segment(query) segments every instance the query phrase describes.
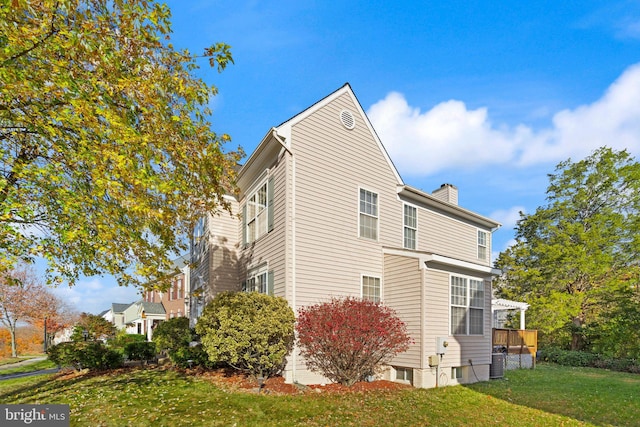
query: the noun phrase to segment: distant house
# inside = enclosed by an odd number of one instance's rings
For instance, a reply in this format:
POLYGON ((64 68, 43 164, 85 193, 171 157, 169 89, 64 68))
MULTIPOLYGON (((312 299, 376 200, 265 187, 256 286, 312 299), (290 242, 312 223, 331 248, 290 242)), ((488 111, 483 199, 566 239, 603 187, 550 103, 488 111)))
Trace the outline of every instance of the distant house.
POLYGON ((108 321, 114 324, 114 325, 118 330, 122 330, 126 327, 124 318, 125 320, 124 312, 131 304, 116 303, 112 303, 111 308, 101 313, 100 316, 104 318, 108 321))
MULTIPOLYGON (((256 291, 284 297, 294 309, 328 300, 331 296, 355 296, 382 302, 393 308, 407 325, 414 342, 408 351, 395 357, 386 371, 385 378, 424 387, 488 380, 491 360, 491 281, 498 272, 491 265, 492 233, 500 223, 458 205, 458 188, 446 183, 431 193, 409 186, 403 181, 352 90, 348 84, 283 123, 269 130, 239 172, 237 181, 240 191, 237 198, 229 198, 234 213, 203 218, 194 231, 191 248, 191 316, 195 323, 205 304, 220 292, 227 290, 256 291)), ((307 370, 303 359, 295 349, 284 372, 286 382, 319 383, 327 380, 307 370)))
POLYGON ((162 303, 153 303, 140 300, 133 303, 126 308, 124 312, 124 319, 126 332, 132 334, 139 334, 146 335, 147 340, 151 340, 155 327, 160 323, 166 319, 166 313, 162 303))
POLYGON ((167 320, 174 317, 186 317, 189 313, 189 298, 184 297, 189 293, 189 267, 188 265, 189 255, 185 255, 173 261, 175 273, 171 278, 171 283, 170 287, 165 293, 158 290, 149 290, 144 292, 143 297, 143 301, 151 303, 160 303, 164 308, 167 320))
POLYGON ((154 290, 145 291, 141 300, 127 304, 113 303, 111 308, 100 314, 104 318, 114 324, 118 330, 125 329, 127 333, 146 335, 148 340, 152 338, 153 331, 160 322, 175 317, 184 317, 188 315, 190 299, 185 296, 189 294, 190 274, 190 269, 188 264, 189 256, 185 255, 173 260, 170 288, 165 292, 154 290))

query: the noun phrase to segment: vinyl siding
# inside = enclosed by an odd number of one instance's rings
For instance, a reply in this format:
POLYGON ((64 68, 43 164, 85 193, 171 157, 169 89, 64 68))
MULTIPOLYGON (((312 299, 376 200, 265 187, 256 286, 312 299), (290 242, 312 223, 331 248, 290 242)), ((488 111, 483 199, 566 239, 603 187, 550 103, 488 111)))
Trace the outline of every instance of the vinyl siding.
POLYGON ((487 233, 487 258, 483 260, 477 258, 477 231, 479 227, 474 224, 437 212, 430 208, 418 205, 411 201, 412 205, 417 206, 418 221, 417 242, 417 250, 429 252, 470 262, 485 265, 490 265, 491 242, 491 230, 479 228, 487 233))
MULTIPOLYGON (((269 269, 274 275, 274 296, 286 296, 285 284, 287 243, 287 237, 286 227, 288 215, 287 203, 287 157, 273 157, 270 162, 263 165, 269 169, 269 175, 263 178, 273 178, 273 229, 245 247, 241 248, 238 274, 240 283, 245 280, 249 269, 267 264, 269 269)), ((243 225, 239 220, 238 233, 238 241, 242 242, 243 225)), ((254 181, 250 183, 249 188, 253 189, 258 182, 254 181)), ((246 194, 243 195, 240 205, 244 207, 246 194)), ((264 168, 255 179, 261 179, 264 168)))
POLYGON ((382 242, 392 242, 396 246, 401 244, 399 205, 396 195, 396 180, 394 174, 364 122, 365 118, 357 114, 358 110, 346 93, 294 125, 292 129, 292 148, 296 161, 296 300, 297 306, 317 303, 331 296, 350 295, 361 295, 361 274, 382 277, 383 270, 381 246, 382 242), (358 238, 359 198, 359 187, 378 193, 379 223, 379 241, 358 238), (344 109, 350 110, 356 117, 356 129, 348 130, 340 123, 339 114, 344 109))
POLYGON ((490 363, 491 343, 491 280, 484 280, 485 289, 484 320, 484 332, 482 336, 472 336, 450 335, 450 307, 449 303, 450 281, 450 274, 456 274, 481 279, 485 278, 466 271, 454 269, 450 271, 427 269, 425 273, 426 293, 425 338, 427 356, 436 353, 436 337, 445 337, 449 343, 444 356, 441 362, 441 366, 469 366, 469 359, 473 360, 474 365, 490 363))
POLYGON ((423 312, 422 308, 424 303, 423 298, 422 272, 420 270, 419 259, 385 254, 384 259, 384 303, 395 310, 397 315, 407 325, 407 331, 414 342, 407 351, 395 357, 390 364, 405 367, 420 368, 422 339, 421 330, 423 312))
POLYGON ((237 234, 238 222, 237 216, 238 208, 238 203, 234 200, 231 204, 232 208, 232 213, 222 212, 215 216, 210 216, 208 222, 208 234, 209 238, 208 257, 209 269, 206 281, 209 285, 207 292, 207 300, 211 300, 216 295, 221 292, 228 291, 235 291, 239 290, 238 276, 238 256, 237 252, 238 246, 237 234))

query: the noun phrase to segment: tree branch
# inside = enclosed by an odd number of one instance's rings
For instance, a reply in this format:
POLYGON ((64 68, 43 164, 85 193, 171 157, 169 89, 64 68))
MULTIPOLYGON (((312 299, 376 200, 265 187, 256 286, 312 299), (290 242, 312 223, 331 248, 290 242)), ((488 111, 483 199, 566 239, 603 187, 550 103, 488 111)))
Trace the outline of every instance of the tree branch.
POLYGON ((1 63, 0 67, 5 67, 8 63, 12 62, 21 57, 26 55, 30 52, 37 48, 58 32, 55 27, 55 22, 56 12, 55 12, 58 8, 60 2, 56 2, 52 16, 51 20, 51 24, 49 32, 43 37, 37 41, 29 48, 15 54, 1 63))

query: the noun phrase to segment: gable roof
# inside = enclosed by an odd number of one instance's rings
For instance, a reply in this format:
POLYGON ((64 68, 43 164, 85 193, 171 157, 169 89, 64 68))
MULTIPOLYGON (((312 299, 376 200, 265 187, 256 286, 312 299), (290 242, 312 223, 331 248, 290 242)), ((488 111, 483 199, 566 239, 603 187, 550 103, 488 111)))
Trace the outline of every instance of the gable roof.
POLYGON ((131 304, 132 303, 127 304, 119 303, 112 303, 112 307, 111 309, 113 313, 123 313, 131 304))
POLYGON ((139 304, 143 307, 142 308, 146 314, 162 314, 162 315, 166 314, 166 312, 162 303, 155 303, 143 301, 139 304))
POLYGON ((276 127, 269 130, 241 168, 238 175, 241 176, 259 156, 270 142, 275 139, 288 150, 290 147, 290 139, 291 127, 303 120, 343 95, 346 94, 351 98, 359 113, 364 119, 365 124, 373 137, 394 175, 398 185, 405 185, 398 171, 393 163, 381 141, 351 87, 349 83, 345 83, 344 85, 330 94, 316 102, 299 113, 288 119, 276 127))

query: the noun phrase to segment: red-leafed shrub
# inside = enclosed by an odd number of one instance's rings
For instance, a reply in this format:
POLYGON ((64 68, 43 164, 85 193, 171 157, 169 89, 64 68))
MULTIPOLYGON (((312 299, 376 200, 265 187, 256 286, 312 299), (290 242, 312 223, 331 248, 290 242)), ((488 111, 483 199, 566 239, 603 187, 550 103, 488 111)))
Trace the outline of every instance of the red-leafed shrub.
POLYGON ((411 342, 404 323, 398 318, 393 310, 383 304, 352 297, 334 298, 328 302, 306 307, 300 309, 296 327, 301 354, 305 357, 307 366, 312 371, 321 373, 330 380, 349 386, 373 374, 381 365, 389 362, 394 356, 407 350, 411 342))

